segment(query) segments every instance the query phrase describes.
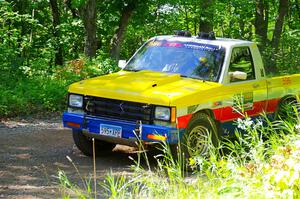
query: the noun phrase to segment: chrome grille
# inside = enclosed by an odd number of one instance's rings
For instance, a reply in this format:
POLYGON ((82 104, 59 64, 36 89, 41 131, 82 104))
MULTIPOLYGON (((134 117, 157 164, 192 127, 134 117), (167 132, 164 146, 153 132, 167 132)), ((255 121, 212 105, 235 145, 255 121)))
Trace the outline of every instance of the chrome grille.
POLYGON ((135 122, 139 120, 146 124, 152 124, 153 122, 152 116, 153 114, 153 106, 149 104, 133 102, 120 100, 111 99, 95 97, 90 96, 86 96, 84 99, 84 104, 85 110, 88 115, 105 117, 107 118, 111 118, 124 120, 129 121, 133 121, 135 122))

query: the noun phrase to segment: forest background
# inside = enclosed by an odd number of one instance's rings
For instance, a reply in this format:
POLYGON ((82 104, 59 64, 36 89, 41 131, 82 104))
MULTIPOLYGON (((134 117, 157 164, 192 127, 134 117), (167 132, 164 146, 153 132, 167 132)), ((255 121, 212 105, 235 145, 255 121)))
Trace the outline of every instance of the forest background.
POLYGON ((105 74, 119 70, 116 63, 120 59, 128 60, 135 50, 149 38, 156 35, 173 34, 173 30, 189 30, 194 36, 199 32, 215 31, 216 36, 249 40, 257 42, 262 53, 268 76, 295 73, 300 70, 300 0, 257 0, 253 1, 227 0, 110 0, 15 0, 0 0, 0 117, 8 117, 43 112, 59 112, 66 108, 66 97, 68 85, 79 80, 105 74))

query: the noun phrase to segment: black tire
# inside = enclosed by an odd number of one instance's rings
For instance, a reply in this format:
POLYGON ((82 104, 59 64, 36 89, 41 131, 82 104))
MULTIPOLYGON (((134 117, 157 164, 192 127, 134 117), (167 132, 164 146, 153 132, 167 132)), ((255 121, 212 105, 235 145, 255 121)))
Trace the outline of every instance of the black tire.
MULTIPOLYGON (((93 154, 93 146, 92 139, 84 135, 81 130, 73 130, 73 139, 77 147, 84 155, 88 156, 92 156, 93 154)), ((98 140, 95 139, 95 147, 96 155, 98 156, 111 151, 116 145, 117 144, 109 143, 104 141, 98 140)))
POLYGON ((297 123, 298 120, 300 115, 300 106, 296 99, 291 98, 287 98, 289 99, 286 99, 279 103, 278 110, 276 119, 279 119, 285 121, 291 121, 291 118, 293 123, 297 123))
POLYGON ((207 157, 209 156, 209 149, 211 142, 215 148, 219 145, 219 137, 218 130, 217 126, 215 122, 211 117, 206 114, 202 112, 199 112, 194 115, 191 119, 184 134, 183 133, 182 142, 180 148, 181 148, 181 152, 184 153, 184 158, 188 161, 190 157, 198 156, 199 155, 207 157))

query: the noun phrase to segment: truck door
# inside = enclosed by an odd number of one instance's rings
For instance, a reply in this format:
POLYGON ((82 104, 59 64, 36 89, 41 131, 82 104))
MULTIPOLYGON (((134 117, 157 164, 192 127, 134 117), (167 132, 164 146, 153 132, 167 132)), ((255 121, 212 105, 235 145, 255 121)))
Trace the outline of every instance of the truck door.
POLYGON ((255 68, 250 49, 247 45, 242 47, 233 47, 231 55, 230 62, 227 73, 228 81, 225 87, 226 98, 228 105, 223 109, 221 114, 222 122, 231 122, 238 118, 242 118, 244 114, 251 117, 258 116, 266 109, 267 101, 267 86, 265 80, 256 80, 256 73, 261 71, 255 71, 255 68), (244 72, 248 76, 243 80, 239 79, 229 78, 229 74, 237 71, 244 72))

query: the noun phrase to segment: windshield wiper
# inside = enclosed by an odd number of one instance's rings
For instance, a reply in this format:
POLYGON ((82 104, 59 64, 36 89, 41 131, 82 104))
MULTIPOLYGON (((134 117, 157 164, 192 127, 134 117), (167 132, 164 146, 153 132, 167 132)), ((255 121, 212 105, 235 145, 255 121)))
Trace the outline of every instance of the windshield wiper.
POLYGON ((142 70, 132 69, 123 69, 124 71, 128 71, 137 72, 142 70))
POLYGON ((180 74, 181 77, 195 79, 200 80, 204 80, 202 78, 193 76, 181 75, 180 74))

